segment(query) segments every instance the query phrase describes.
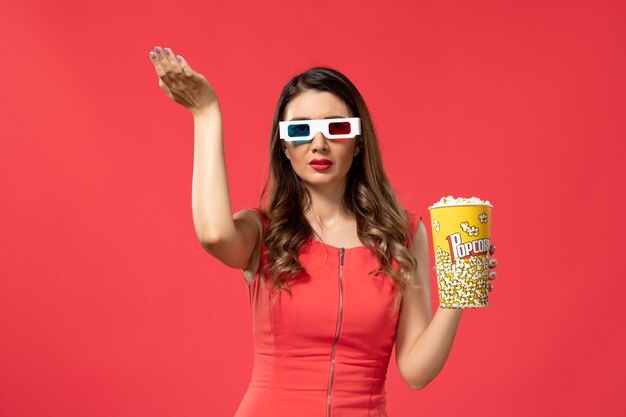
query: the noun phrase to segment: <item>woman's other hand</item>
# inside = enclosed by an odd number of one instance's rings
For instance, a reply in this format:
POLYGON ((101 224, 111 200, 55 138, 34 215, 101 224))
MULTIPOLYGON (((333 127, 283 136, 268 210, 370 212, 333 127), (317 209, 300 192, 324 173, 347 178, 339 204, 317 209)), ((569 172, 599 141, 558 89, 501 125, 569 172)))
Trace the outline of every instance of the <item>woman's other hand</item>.
POLYGON ((209 111, 215 107, 219 108, 219 104, 216 93, 205 77, 192 69, 181 55, 176 56, 170 48, 166 48, 162 49, 157 46, 150 53, 150 58, 156 70, 159 80, 159 86, 164 90, 168 97, 190 110, 194 116, 209 111))

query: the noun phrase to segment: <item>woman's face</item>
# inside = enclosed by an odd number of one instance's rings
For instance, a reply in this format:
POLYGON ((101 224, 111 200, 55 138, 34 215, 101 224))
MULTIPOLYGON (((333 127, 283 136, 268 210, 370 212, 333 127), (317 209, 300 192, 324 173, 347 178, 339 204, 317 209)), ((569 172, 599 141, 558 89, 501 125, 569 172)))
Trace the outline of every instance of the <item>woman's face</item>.
MULTIPOLYGON (((281 145, 286 156, 290 161, 293 169, 300 178, 309 185, 338 184, 344 181, 353 159, 360 150, 356 143, 358 135, 354 138, 340 139, 327 139, 322 132, 317 132, 313 139, 309 141, 287 141, 281 140, 281 145), (325 170, 317 170, 309 164, 312 159, 329 159, 333 164, 325 170)), ((308 90, 294 97, 285 107, 284 122, 299 118, 311 119, 340 118, 354 117, 345 103, 333 93, 308 90)))

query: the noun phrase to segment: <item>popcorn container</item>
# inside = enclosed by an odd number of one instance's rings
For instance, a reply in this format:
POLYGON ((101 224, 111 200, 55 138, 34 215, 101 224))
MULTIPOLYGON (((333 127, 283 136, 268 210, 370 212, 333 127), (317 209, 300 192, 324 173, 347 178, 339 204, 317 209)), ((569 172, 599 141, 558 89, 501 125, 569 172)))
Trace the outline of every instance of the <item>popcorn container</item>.
POLYGON ((457 309, 486 307, 488 303, 489 270, 491 230, 491 217, 492 205, 487 201, 481 200, 475 197, 454 199, 449 195, 428 208, 430 213, 440 307, 445 308, 453 308, 457 309))

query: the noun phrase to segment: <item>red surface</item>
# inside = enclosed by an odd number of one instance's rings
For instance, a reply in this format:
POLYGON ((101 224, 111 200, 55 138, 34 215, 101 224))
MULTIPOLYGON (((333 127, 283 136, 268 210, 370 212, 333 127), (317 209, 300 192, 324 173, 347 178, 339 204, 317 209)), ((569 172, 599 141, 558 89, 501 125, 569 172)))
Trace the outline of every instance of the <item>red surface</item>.
POLYGON ((373 115, 388 173, 405 206, 421 213, 443 195, 479 196, 493 202, 492 233, 499 265, 489 308, 464 312, 452 351, 441 374, 422 391, 410 391, 391 362, 388 380, 388 412, 391 417, 474 415, 488 416, 619 415, 623 376, 626 372, 622 269, 624 154, 626 131, 626 4, 622 1, 548 1, 521 2, 439 1, 290 3, 190 2, 14 2, 4 5, 0 20, 3 43, 0 172, 0 416, 232 416, 244 394, 252 371, 252 328, 246 287, 241 272, 222 265, 201 249, 194 232, 190 205, 194 126, 189 111, 165 97, 147 53, 155 46, 170 47, 209 79, 220 98, 224 119, 225 147, 233 211, 256 204, 267 165, 267 143, 274 107, 281 89, 291 76, 313 65, 328 65, 345 73, 361 91, 373 115))

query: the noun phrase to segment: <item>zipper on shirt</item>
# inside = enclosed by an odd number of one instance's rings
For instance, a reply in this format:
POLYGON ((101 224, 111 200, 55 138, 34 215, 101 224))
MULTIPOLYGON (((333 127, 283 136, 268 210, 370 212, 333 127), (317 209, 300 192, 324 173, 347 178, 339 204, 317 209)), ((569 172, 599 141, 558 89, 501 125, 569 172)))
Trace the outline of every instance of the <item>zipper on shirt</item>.
POLYGON ((337 328, 335 338, 332 349, 331 358, 331 365, 329 385, 328 389, 327 398, 327 417, 331 417, 330 416, 331 405, 330 405, 334 376, 335 354, 341 326, 342 320, 343 296, 342 281, 343 271, 344 249, 342 246, 340 249, 339 288, 339 314, 337 328))

